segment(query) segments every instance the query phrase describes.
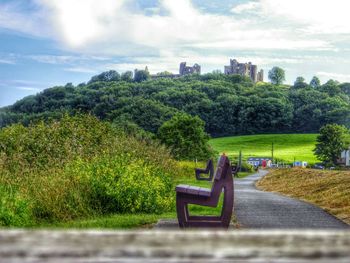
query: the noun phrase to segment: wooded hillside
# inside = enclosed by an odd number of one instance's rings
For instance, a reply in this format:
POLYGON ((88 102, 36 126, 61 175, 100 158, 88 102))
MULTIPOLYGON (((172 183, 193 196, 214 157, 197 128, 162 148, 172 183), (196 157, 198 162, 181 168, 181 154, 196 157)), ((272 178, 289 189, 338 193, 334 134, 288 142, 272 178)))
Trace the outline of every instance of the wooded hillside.
POLYGON ((108 120, 118 126, 131 126, 155 133, 162 124, 178 112, 185 112, 189 114, 199 116, 206 124, 206 131, 213 136, 217 136, 264 133, 307 132, 317 132, 320 127, 328 123, 335 123, 349 125, 350 121, 350 83, 341 84, 332 80, 320 86, 311 86, 305 83, 298 82, 294 86, 274 85, 267 83, 253 83, 250 79, 236 75, 211 74, 187 76, 175 79, 163 78, 138 82, 131 79, 117 77, 109 78, 110 74, 103 73, 93 77, 87 84, 83 83, 76 86, 70 84, 47 89, 36 95, 27 97, 6 108, 0 109, 0 128, 16 122, 27 124, 34 120, 45 118, 59 118, 63 112, 73 113, 78 112, 84 113, 89 112, 104 120, 108 120))

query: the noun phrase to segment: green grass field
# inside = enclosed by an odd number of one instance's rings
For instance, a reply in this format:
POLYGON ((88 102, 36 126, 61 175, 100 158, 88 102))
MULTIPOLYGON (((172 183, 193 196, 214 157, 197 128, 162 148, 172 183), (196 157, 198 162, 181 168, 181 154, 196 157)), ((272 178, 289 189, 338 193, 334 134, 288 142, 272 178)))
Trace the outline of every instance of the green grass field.
POLYGON ((243 160, 251 156, 270 157, 271 153, 272 143, 274 143, 274 158, 282 159, 287 162, 293 162, 294 158, 296 159, 294 160, 307 161, 310 165, 318 161, 312 152, 315 147, 317 134, 272 134, 268 135, 259 135, 239 136, 218 138, 210 140, 210 144, 214 149, 220 153, 225 153, 230 156, 238 156, 240 150, 242 150, 243 160))

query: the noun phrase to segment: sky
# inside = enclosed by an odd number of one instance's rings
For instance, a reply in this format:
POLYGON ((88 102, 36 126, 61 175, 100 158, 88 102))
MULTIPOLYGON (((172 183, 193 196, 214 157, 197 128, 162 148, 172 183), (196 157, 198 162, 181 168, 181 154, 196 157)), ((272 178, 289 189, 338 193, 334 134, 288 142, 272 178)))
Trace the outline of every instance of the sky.
POLYGON ((146 0, 0 0, 0 107, 12 104, 22 97, 37 93, 47 88, 68 83, 78 84, 89 80, 92 76, 107 70, 116 70, 121 73, 130 70, 148 68, 152 74, 163 71, 178 72, 179 63, 185 61, 192 66, 195 62, 202 66, 202 74, 218 69, 222 71, 232 57, 241 62, 252 62, 265 71, 265 80, 267 80, 267 72, 274 66, 282 67, 286 72, 286 83, 292 84, 297 76, 302 76, 309 82, 314 75, 318 76, 322 82, 333 79, 343 82, 350 82, 350 0, 146 0))

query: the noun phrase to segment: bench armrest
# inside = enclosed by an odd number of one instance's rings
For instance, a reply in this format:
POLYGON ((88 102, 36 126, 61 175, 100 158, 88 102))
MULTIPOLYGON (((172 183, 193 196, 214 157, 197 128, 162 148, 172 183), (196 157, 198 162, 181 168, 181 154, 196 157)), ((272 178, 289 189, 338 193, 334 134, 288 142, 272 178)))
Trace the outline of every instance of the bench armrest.
POLYGON ((197 180, 208 181, 212 181, 212 180, 214 173, 213 161, 211 159, 209 160, 208 160, 206 169, 202 169, 198 168, 195 169, 196 178, 197 180), (209 174, 209 177, 201 177, 201 174, 209 174))

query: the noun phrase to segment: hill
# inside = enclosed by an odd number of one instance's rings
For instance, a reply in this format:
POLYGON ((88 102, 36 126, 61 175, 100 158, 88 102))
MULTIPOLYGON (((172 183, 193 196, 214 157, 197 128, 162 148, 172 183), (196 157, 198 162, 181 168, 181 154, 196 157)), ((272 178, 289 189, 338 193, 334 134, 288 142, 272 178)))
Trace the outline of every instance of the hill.
POLYGON ((318 87, 312 87, 307 84, 291 86, 279 85, 273 85, 269 83, 253 83, 250 78, 237 75, 209 74, 199 75, 195 74, 173 79, 167 78, 138 80, 121 78, 115 73, 113 78, 108 77, 112 74, 103 74, 93 77, 89 82, 76 85, 68 84, 47 89, 35 95, 24 98, 12 105, 0 110, 0 127, 20 122, 26 125, 34 121, 44 119, 57 119, 64 113, 90 113, 102 120, 106 120, 117 126, 127 127, 132 126, 156 134, 160 126, 175 114, 181 112, 200 117, 206 124, 206 132, 215 137, 232 135, 253 134, 296 133, 311 133, 318 132, 319 128, 328 123, 344 124, 350 127, 349 84, 330 81, 318 87))
POLYGON ((210 140, 210 144, 217 152, 224 152, 229 155, 237 156, 239 151, 242 150, 243 158, 253 156, 270 157, 271 153, 272 143, 274 143, 274 158, 282 159, 287 162, 293 162, 294 158, 297 160, 307 161, 309 163, 314 163, 318 161, 313 154, 313 150, 315 146, 317 134, 270 134, 268 135, 261 135, 239 136, 218 138, 210 140))

